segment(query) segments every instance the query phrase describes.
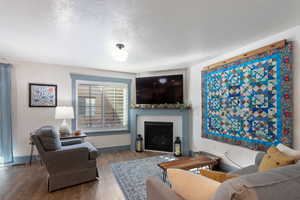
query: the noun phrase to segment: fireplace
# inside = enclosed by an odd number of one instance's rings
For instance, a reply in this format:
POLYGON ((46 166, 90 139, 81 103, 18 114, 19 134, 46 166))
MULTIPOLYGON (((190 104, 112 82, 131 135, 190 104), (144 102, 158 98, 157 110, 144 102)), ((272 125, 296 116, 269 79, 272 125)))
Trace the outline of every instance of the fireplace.
POLYGON ((173 152, 173 123, 171 122, 161 122, 145 121, 144 124, 144 129, 145 145, 145 149, 148 150, 164 151, 169 152, 173 152))

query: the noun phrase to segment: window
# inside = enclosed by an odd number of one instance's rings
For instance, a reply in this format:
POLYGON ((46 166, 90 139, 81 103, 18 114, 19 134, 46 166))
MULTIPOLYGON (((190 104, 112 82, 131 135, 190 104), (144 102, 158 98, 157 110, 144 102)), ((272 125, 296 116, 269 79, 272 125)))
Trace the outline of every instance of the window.
POLYGON ((79 108, 79 114, 80 116, 84 115, 86 117, 91 116, 95 116, 96 114, 96 98, 87 96, 78 96, 79 108))
POLYGON ((77 81, 76 88, 76 94, 77 98, 76 101, 77 111, 76 122, 77 128, 86 131, 99 131, 122 130, 128 130, 128 84, 123 83, 107 82, 95 82, 77 81))

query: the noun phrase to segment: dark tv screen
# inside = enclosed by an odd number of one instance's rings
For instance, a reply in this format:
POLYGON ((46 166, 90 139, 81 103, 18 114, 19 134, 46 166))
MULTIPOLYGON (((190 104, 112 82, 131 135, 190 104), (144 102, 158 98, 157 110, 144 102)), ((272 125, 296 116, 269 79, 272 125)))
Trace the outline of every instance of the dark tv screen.
POLYGON ((164 103, 170 104, 183 103, 183 75, 169 75, 167 76, 146 77, 140 78, 136 78, 136 100, 137 104, 166 104, 164 103))

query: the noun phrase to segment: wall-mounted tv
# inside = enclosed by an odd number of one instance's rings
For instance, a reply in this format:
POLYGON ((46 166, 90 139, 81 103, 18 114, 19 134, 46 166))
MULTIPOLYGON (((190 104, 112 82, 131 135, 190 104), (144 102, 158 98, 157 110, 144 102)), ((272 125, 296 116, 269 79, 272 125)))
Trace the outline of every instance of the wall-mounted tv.
POLYGON ((139 104, 166 104, 164 103, 170 104, 183 103, 183 75, 168 75, 166 76, 144 77, 140 78, 136 78, 136 103, 139 104))

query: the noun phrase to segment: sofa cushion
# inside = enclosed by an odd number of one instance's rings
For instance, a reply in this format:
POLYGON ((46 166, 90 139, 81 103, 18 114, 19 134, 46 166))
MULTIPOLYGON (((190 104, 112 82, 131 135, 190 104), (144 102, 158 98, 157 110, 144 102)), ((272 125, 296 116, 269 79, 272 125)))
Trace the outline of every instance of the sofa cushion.
POLYGON ((263 158, 261 162, 259 167, 259 171, 265 171, 270 169, 284 166, 288 165, 293 164, 295 163, 295 159, 281 152, 275 147, 270 147, 267 152, 267 153, 263 158))
POLYGON ((36 135, 40 141, 45 151, 53 151, 60 150, 61 148, 61 144, 59 136, 55 128, 56 127, 50 126, 44 126, 42 127, 36 131, 36 135))
POLYGON ((280 143, 281 144, 279 144, 276 146, 279 150, 280 151, 284 153, 289 156, 293 157, 296 160, 300 160, 300 151, 295 150, 285 145, 280 143))
POLYGON ((89 152, 89 159, 91 160, 95 160, 98 156, 98 150, 92 145, 88 142, 83 142, 85 143, 70 145, 66 146, 62 146, 62 150, 76 149, 79 148, 88 148, 89 152))
POLYGON ((244 167, 230 172, 230 174, 246 175, 248 174, 255 173, 258 171, 258 167, 255 165, 249 165, 251 166, 244 167))
POLYGON ((168 178, 172 186, 172 188, 175 192, 177 194, 186 200, 207 200, 211 199, 211 198, 217 189, 219 187, 220 183, 204 176, 195 174, 188 171, 186 171, 178 169, 168 169, 167 174, 168 174, 168 178))
POLYGON ((202 169, 200 169, 200 173, 201 175, 209 178, 221 183, 229 179, 234 178, 240 176, 237 174, 227 173, 218 171, 202 169))
POLYGON ((255 161, 255 166, 258 168, 263 158, 266 153, 264 152, 259 152, 256 154, 255 161))

